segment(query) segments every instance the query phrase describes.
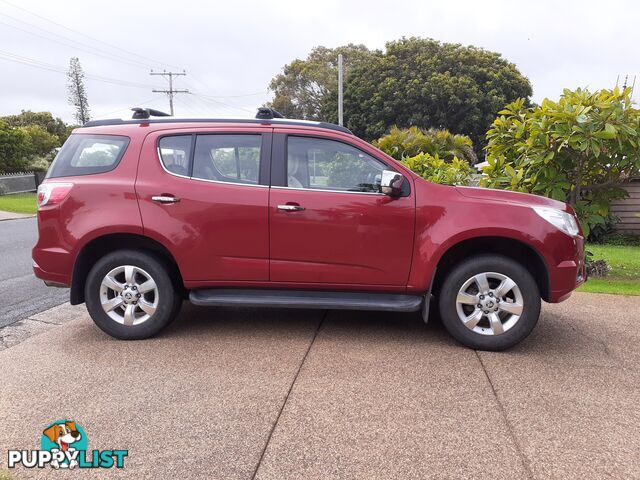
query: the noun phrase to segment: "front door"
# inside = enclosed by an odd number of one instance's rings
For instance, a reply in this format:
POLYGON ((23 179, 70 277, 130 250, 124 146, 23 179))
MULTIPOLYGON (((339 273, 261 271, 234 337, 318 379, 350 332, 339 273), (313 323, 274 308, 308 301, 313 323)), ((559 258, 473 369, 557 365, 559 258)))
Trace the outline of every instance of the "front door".
POLYGON ((135 188, 139 201, 145 234, 168 248, 177 261, 185 281, 268 281, 269 274, 268 227, 268 165, 271 146, 271 133, 248 129, 236 133, 208 131, 191 132, 184 134, 184 130, 149 135, 144 144, 135 188))
POLYGON ((276 135, 279 149, 274 142, 274 168, 283 168, 282 175, 273 175, 269 206, 270 228, 270 281, 284 282, 332 284, 406 286, 412 255, 415 211, 413 194, 409 191, 406 196, 395 199, 377 192, 381 171, 393 167, 354 146, 335 139, 281 133, 276 135))

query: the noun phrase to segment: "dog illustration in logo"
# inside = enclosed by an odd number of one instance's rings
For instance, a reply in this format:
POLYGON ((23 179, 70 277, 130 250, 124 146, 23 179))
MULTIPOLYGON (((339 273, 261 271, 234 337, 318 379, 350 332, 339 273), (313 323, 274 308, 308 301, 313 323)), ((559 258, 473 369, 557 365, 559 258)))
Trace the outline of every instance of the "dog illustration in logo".
MULTIPOLYGON (((50 441, 58 445, 59 449, 52 449, 51 452, 73 452, 77 450, 70 445, 82 439, 82 435, 78 430, 74 421, 66 421, 63 423, 54 424, 42 432, 50 441)), ((69 464, 65 463, 61 463, 56 460, 52 460, 51 465, 54 469, 63 468, 75 468, 78 464, 77 460, 71 460, 69 464)))

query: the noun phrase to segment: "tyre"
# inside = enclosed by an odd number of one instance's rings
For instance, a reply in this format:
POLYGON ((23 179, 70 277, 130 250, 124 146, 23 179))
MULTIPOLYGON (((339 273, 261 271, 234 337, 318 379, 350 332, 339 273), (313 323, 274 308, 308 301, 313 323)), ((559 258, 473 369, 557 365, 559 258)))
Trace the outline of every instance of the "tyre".
POLYGON ((455 266, 445 279, 439 297, 439 306, 442 323, 451 335, 462 344, 475 349, 497 351, 512 347, 528 336, 537 323, 540 312, 540 295, 538 287, 530 272, 520 264, 506 257, 498 255, 479 255, 467 259, 455 266))
POLYGON ((85 286, 85 301, 90 315, 98 327, 113 337, 124 340, 142 339, 152 337, 163 329, 177 316, 182 302, 182 298, 170 276, 167 268, 160 258, 149 252, 137 250, 121 250, 109 254, 100 259, 89 272, 85 286))

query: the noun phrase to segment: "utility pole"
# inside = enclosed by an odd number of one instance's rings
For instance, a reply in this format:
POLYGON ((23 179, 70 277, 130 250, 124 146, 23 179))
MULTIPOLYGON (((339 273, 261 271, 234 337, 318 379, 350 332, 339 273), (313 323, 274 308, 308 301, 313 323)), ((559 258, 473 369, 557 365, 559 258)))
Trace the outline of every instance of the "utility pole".
POLYGON ((338 58, 338 122, 340 126, 343 126, 343 55, 339 53, 338 58))
POLYGON ((186 76, 186 72, 184 71, 180 73, 163 71, 164 72, 154 72, 153 69, 150 73, 151 76, 157 75, 162 76, 168 78, 169 84, 169 90, 159 90, 153 89, 152 91, 156 93, 164 93, 168 95, 169 99, 170 111, 170 115, 173 116, 174 112, 173 97, 178 93, 189 93, 189 90, 173 90, 173 76, 186 76))

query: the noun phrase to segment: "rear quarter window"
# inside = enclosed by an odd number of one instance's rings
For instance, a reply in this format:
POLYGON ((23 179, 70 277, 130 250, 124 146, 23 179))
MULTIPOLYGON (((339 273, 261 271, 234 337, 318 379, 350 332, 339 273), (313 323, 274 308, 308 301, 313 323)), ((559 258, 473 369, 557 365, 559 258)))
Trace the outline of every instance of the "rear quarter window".
POLYGON ((129 143, 129 138, 124 136, 100 135, 73 134, 67 140, 57 155, 48 172, 47 178, 96 174, 111 171, 118 165, 129 143))

